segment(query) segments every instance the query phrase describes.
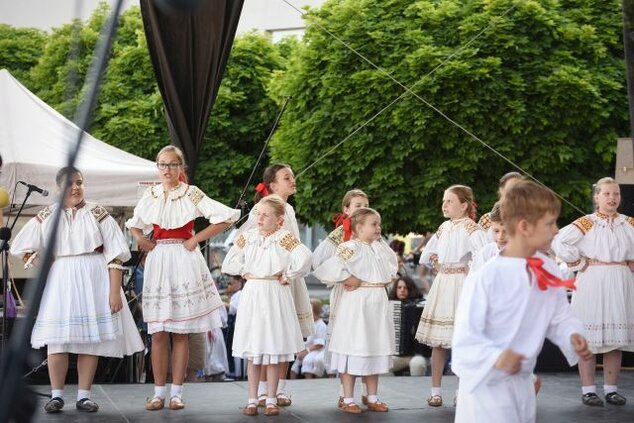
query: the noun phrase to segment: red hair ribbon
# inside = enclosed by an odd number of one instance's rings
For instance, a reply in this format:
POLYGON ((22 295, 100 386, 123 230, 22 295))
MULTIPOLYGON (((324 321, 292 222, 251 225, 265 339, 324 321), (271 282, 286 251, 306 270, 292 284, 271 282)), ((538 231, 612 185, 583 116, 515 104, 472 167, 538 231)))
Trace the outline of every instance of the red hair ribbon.
POLYGON ((563 280, 553 275, 543 268, 544 261, 542 259, 535 257, 531 257, 527 259, 528 267, 532 270, 536 277, 539 289, 545 291, 549 286, 554 287, 563 287, 575 290, 575 278, 563 280))
POLYGON ((181 172, 179 175, 178 180, 181 182, 188 183, 188 179, 185 173, 181 172))
POLYGON ((333 222, 336 228, 343 225, 344 235, 344 241, 350 240, 352 235, 352 231, 351 218, 344 213, 337 213, 333 218, 333 222))
POLYGON ((255 191, 261 194, 265 197, 269 195, 269 192, 266 186, 263 182, 261 182, 257 184, 255 188, 255 191))

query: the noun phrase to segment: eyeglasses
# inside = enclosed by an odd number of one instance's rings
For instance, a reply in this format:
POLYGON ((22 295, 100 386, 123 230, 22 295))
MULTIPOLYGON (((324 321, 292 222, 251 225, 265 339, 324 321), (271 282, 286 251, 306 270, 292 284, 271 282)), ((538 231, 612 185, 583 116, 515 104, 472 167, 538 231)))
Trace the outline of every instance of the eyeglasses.
POLYGON ((181 166, 181 163, 166 163, 161 162, 157 163, 157 168, 161 170, 164 170, 168 168, 168 166, 171 170, 175 170, 181 166))

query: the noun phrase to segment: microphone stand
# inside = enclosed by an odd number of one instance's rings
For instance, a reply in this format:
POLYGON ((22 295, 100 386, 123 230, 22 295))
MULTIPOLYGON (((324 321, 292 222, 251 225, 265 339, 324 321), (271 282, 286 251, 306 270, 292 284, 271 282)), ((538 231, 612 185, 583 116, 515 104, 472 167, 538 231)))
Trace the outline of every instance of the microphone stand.
POLYGON ((33 190, 29 188, 25 197, 10 227, 9 226, 10 214, 7 218, 7 221, 4 227, 0 229, 0 254, 2 258, 2 287, 3 291, 2 296, 3 303, 2 322, 2 338, 0 342, 0 360, 4 359, 5 347, 5 343, 8 337, 7 331, 8 327, 7 318, 7 310, 8 288, 10 282, 9 269, 9 250, 10 246, 9 242, 12 237, 12 231, 27 201, 33 190))

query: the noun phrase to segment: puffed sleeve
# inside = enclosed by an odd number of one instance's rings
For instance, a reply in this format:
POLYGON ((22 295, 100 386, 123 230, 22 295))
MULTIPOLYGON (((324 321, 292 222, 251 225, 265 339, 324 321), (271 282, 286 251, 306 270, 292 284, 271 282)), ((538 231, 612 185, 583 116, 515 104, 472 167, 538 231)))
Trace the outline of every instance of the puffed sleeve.
POLYGON ((381 257, 389 263, 390 271, 391 275, 391 279, 395 278, 399 269, 398 257, 394 251, 389 246, 386 241, 382 238, 377 242, 381 251, 381 257))
POLYGON ((107 262, 109 263, 116 259, 122 262, 126 262, 130 259, 131 255, 128 245, 124 236, 115 219, 110 216, 108 216, 99 223, 103 241, 103 253, 107 262))
POLYGON ((289 279, 293 279, 300 278, 306 275, 310 272, 312 261, 312 254, 310 250, 297 239, 294 235, 288 232, 278 241, 280 246, 289 253, 288 267, 285 271, 285 276, 289 279))
POLYGON ((135 207, 133 212, 133 216, 126 221, 125 225, 128 229, 135 228, 140 229, 146 234, 152 231, 153 227, 151 223, 142 217, 147 215, 148 210, 147 209, 152 207, 152 187, 148 187, 144 192, 141 198, 135 207))
POLYGON ((470 249, 473 256, 486 245, 490 242, 488 237, 487 232, 478 226, 478 228, 472 231, 469 236, 470 249))
POLYGON ((551 247, 557 257, 566 263, 568 267, 571 271, 576 271, 585 267, 586 262, 586 258, 582 256, 576 244, 582 240, 584 236, 584 233, 581 228, 574 223, 565 227, 556 235, 551 244, 551 247))
POLYGON ((334 256, 337 250, 337 246, 330 238, 326 238, 317 246, 313 253, 312 260, 312 266, 314 270, 318 267, 329 258, 334 256))
POLYGON ((242 275, 245 267, 245 258, 244 249, 246 245, 246 239, 244 234, 239 234, 233 245, 227 254, 222 264, 221 271, 224 273, 231 275, 242 275))
POLYGON ((442 229, 442 224, 438 230, 429 240, 423 249, 419 260, 419 264, 426 265, 429 263, 432 255, 437 254, 438 242, 442 229))
POLYGON ((329 285, 346 280, 352 275, 347 267, 346 262, 354 258, 355 252, 351 243, 342 243, 337 248, 336 255, 328 259, 314 270, 313 275, 323 283, 329 285))
POLYGON ((200 214, 212 224, 227 223, 232 223, 238 220, 240 216, 240 210, 230 208, 219 202, 210 198, 201 190, 192 186, 191 191, 188 196, 192 201, 200 214))
POLYGON ((36 217, 29 220, 23 227, 13 240, 10 249, 10 253, 21 258, 26 254, 40 251, 43 247, 43 236, 42 232, 43 230, 41 222, 36 217))

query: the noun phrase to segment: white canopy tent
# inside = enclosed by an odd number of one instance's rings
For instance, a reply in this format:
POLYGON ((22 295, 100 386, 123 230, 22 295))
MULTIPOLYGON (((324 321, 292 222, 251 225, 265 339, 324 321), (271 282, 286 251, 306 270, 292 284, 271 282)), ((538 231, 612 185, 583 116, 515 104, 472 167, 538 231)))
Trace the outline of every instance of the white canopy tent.
MULTIPOLYGON (((11 197, 16 188, 15 202, 20 204, 27 189, 22 185, 15 186, 18 181, 24 181, 50 191, 47 198, 35 193, 30 196, 27 205, 47 205, 55 202, 55 176, 58 170, 66 164, 68 151, 75 143, 79 128, 20 84, 7 70, 0 71, 0 153, 4 162, 0 175, 0 186, 5 187, 11 197)), ((157 180, 157 172, 154 163, 118 149, 95 138, 86 133, 82 145, 76 166, 82 171, 86 184, 86 199, 104 206, 113 207, 130 207, 135 205, 144 186, 157 180)))

